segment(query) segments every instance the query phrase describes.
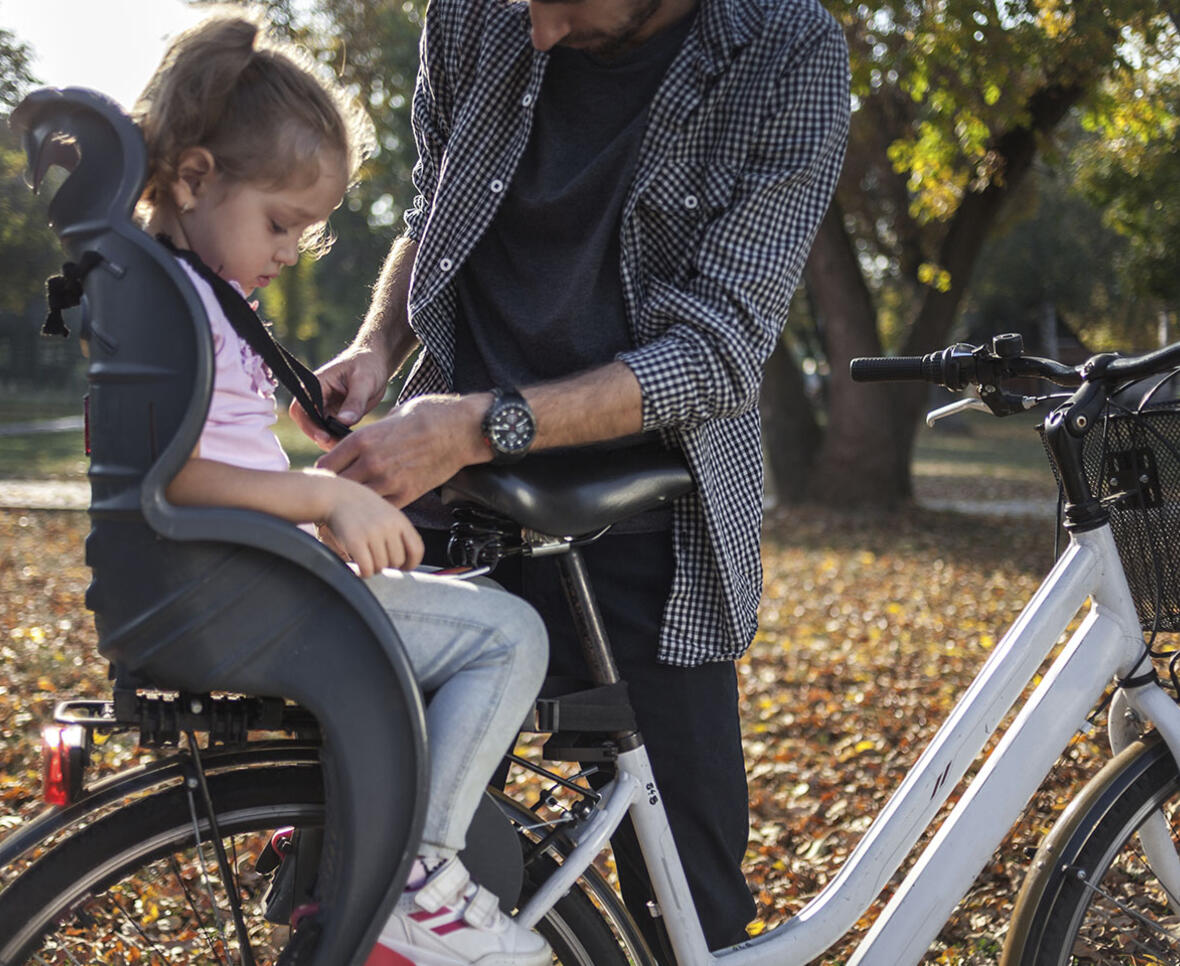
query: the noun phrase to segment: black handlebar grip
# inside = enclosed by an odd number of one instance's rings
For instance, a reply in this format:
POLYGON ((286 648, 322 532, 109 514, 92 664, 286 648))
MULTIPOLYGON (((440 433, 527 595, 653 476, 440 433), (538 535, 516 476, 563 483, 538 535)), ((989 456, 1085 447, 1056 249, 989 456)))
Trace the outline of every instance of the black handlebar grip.
POLYGON ((935 367, 931 365, 930 356, 897 356, 895 357, 869 357, 853 359, 850 364, 850 374, 853 381, 862 382, 891 381, 930 381, 935 367))

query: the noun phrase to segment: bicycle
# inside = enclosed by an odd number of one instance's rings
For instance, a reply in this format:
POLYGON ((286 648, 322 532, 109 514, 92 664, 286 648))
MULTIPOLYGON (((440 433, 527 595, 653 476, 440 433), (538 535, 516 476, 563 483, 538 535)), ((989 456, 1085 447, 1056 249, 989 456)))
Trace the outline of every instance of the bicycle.
MULTIPOLYGON (((857 964, 916 964, 1075 731, 1114 680, 1108 724, 1114 756, 1064 813, 1033 860, 1005 946, 1003 964, 1178 961, 1180 942, 1169 921, 1180 904, 1180 862, 1168 816, 1180 794, 1180 708, 1160 685, 1141 632, 1180 629, 1176 555, 1163 540, 1177 506, 1176 402, 1158 402, 1180 360, 1180 345, 1135 358, 1096 357, 1078 369, 1025 355, 1017 338, 1003 335, 984 347, 957 345, 923 357, 855 361, 855 379, 917 379, 979 394, 956 405, 1010 416, 1036 400, 1005 387, 1034 376, 1074 389, 1044 422, 1046 445, 1062 485, 1068 547, 835 879, 792 921, 717 954, 707 951, 644 749, 601 627, 579 550, 618 519, 684 495, 693 484, 685 467, 668 455, 622 466, 595 455, 581 465, 534 459, 510 468, 468 468, 451 482, 445 498, 461 507, 453 542, 460 564, 475 574, 510 554, 555 555, 562 566, 593 679, 591 689, 541 698, 535 725, 552 735, 546 754, 559 760, 598 761, 614 773, 601 788, 538 767, 554 798, 567 796, 560 820, 544 822, 522 804, 496 797, 491 820, 471 836, 521 879, 501 886, 501 900, 548 937, 561 964, 653 963, 655 959, 593 862, 624 815, 630 815, 649 863, 662 921, 678 964, 808 964, 851 928, 901 864, 1078 612, 1086 615, 850 960, 857 964)), ((323 751, 338 747, 339 709, 274 699, 119 687, 112 702, 64 704, 47 750, 48 787, 61 804, 0 844, 0 869, 17 871, 0 892, 0 963, 73 962, 71 947, 101 950, 108 961, 161 952, 160 961, 268 961, 293 952, 321 965, 332 941, 355 963, 367 953, 365 926, 344 937, 327 926, 287 934, 292 900, 266 892, 272 875, 298 877, 298 851, 273 830, 287 825, 326 833, 325 862, 349 845, 358 819, 346 813, 337 843, 332 784, 350 779, 323 751), (94 735, 136 729, 144 743, 171 747, 185 733, 186 749, 87 788, 83 776, 94 735)), ((151 501, 169 470, 168 451, 152 456, 140 506, 156 533, 185 535, 180 521, 151 501)), ((185 455, 192 403, 186 398, 174 449, 185 455)), ((405 877, 396 861, 385 864, 385 902, 405 877)), ((217 516, 199 516, 203 538, 227 539, 217 516)), ((402 856, 419 820, 412 804, 403 810, 402 856)), ((415 693, 405 692, 411 733, 415 693)), ((312 699, 317 690, 293 677, 312 699)))

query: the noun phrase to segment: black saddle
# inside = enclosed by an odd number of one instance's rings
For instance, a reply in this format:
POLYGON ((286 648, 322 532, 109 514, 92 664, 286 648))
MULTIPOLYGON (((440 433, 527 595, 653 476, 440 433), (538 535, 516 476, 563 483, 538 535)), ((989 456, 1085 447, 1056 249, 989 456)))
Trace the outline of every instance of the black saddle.
POLYGON ((499 514, 537 533, 561 537, 588 534, 651 509, 658 508, 689 492, 694 485, 689 471, 679 453, 646 448, 615 450, 586 449, 545 452, 531 456, 519 463, 506 466, 481 465, 464 468, 442 488, 442 500, 447 504, 472 503, 499 514))

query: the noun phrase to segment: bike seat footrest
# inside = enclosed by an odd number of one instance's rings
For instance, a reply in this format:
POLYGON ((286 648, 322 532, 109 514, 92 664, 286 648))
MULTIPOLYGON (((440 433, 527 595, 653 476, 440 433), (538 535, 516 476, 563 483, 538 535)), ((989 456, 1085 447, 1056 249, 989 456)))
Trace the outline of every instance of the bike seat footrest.
POLYGON ((613 684, 549 696, 544 689, 535 706, 535 730, 539 732, 593 732, 605 734, 635 731, 638 726, 629 700, 626 683, 618 682, 613 684))
POLYGON ((565 732, 553 735, 543 746, 542 757, 552 761, 561 761, 578 762, 584 764, 614 762, 618 757, 618 746, 613 740, 599 735, 565 732))

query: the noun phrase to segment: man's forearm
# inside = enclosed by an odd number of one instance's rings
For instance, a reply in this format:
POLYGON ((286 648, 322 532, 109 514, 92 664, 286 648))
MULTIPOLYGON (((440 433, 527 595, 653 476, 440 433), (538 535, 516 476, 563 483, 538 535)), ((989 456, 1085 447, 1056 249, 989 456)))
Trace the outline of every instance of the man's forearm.
POLYGON ((642 397, 639 383, 630 369, 624 363, 616 361, 605 366, 557 381, 528 387, 522 390, 536 417, 537 431, 534 449, 579 445, 631 435, 642 430, 642 397))
POLYGON ((393 244, 374 289, 369 311, 354 341, 354 346, 375 349, 386 358, 390 375, 404 363, 415 346, 417 341, 408 323, 408 298, 411 276, 418 243, 406 237, 399 237, 393 244))

